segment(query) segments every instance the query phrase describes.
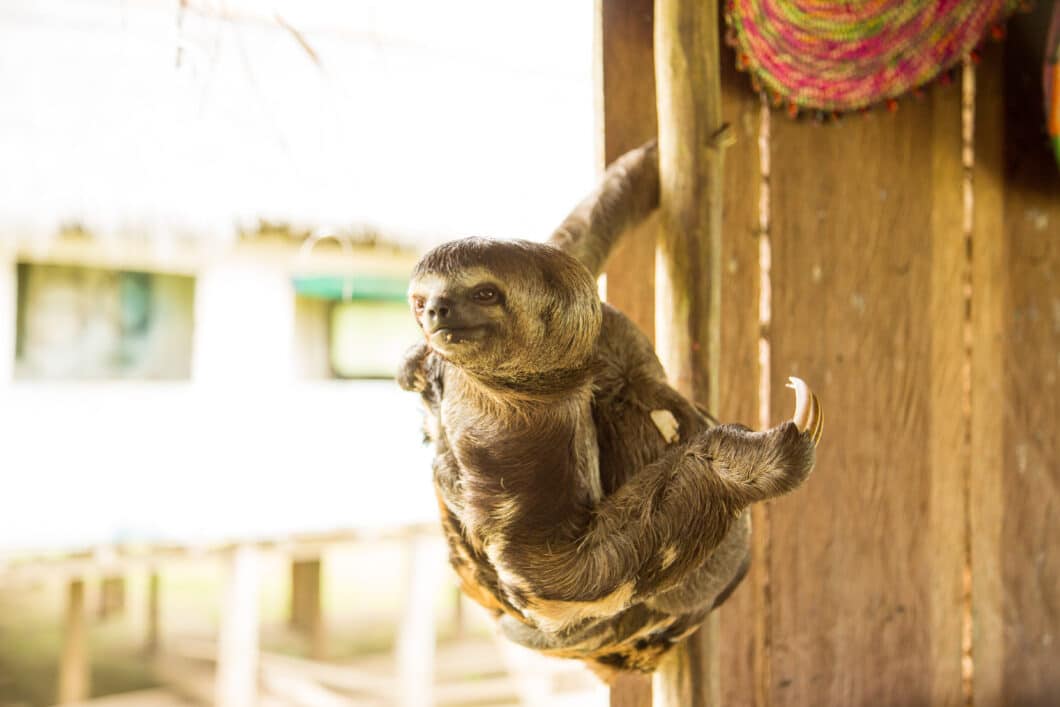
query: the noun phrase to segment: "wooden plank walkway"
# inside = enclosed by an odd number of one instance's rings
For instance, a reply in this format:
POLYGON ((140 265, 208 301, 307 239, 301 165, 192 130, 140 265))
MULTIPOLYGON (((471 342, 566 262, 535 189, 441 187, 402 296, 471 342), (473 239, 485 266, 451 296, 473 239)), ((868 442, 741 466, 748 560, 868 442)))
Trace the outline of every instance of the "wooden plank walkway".
POLYGON ((76 703, 67 707, 191 707, 196 704, 187 700, 164 688, 159 688, 125 693, 87 701, 76 703))

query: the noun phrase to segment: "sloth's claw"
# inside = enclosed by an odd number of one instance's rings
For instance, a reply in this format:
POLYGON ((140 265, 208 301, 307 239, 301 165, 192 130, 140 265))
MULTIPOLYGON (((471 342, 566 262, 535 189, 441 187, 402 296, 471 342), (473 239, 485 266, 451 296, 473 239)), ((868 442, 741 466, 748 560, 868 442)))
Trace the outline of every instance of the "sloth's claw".
POLYGON ((795 391, 796 400, 795 411, 793 417, 793 421, 799 430, 809 434, 815 446, 819 441, 823 430, 823 412, 817 397, 803 380, 794 376, 789 378, 789 382, 787 386, 795 391))

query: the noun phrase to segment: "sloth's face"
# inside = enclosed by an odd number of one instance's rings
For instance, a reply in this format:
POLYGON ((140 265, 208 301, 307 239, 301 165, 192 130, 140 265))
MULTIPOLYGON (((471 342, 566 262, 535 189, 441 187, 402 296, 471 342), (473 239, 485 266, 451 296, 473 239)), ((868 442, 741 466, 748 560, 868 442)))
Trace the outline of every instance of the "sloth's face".
POLYGON ((526 375, 584 365, 593 350, 600 325, 600 306, 591 275, 574 259, 547 245, 517 241, 495 241, 483 239, 466 239, 445 244, 426 254, 417 267, 410 282, 409 301, 415 317, 430 347, 451 363, 471 371, 501 377, 526 375))
POLYGON ((431 348, 458 365, 511 354, 504 344, 512 338, 508 335, 512 323, 510 294, 486 268, 471 268, 446 276, 430 272, 412 280, 409 292, 410 304, 417 321, 431 348))

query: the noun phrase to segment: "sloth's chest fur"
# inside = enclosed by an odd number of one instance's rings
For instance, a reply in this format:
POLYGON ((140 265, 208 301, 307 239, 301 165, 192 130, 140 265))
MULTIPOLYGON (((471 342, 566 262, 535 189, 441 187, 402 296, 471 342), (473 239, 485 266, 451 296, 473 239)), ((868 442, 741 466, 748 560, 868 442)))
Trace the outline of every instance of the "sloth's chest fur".
MULTIPOLYGON (((564 399, 547 405, 532 404, 516 409, 498 409, 493 401, 476 395, 445 395, 438 409, 436 484, 446 505, 456 513, 471 544, 482 548, 504 535, 517 534, 525 540, 539 539, 544 544, 572 539, 579 526, 583 526, 603 494, 600 482, 598 450, 589 389, 587 385, 564 399)), ((447 379, 447 391, 461 382, 447 379)))

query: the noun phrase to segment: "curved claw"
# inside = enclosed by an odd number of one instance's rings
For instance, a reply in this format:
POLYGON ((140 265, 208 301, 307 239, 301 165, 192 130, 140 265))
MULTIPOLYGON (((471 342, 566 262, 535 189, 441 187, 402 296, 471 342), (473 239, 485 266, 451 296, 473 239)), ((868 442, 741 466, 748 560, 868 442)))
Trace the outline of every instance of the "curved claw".
POLYGON ((817 397, 805 382, 799 378, 791 376, 787 387, 794 389, 796 398, 795 412, 792 420, 801 432, 808 432, 815 446, 819 441, 823 430, 823 412, 817 397))

